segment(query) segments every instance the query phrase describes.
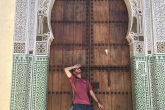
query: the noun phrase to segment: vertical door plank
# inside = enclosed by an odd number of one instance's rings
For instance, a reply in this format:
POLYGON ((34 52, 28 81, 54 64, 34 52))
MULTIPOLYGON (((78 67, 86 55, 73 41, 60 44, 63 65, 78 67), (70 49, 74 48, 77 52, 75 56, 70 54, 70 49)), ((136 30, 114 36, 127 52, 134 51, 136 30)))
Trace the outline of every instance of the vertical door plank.
MULTIPOLYGON (((73 60, 73 46, 69 45, 70 46, 66 45, 63 47, 63 64, 67 65, 70 66, 68 65, 73 65, 73 62, 72 64, 73 60)), ((64 24, 64 33, 63 31, 64 35, 63 44, 72 44, 73 42, 73 37, 74 33, 73 35, 74 28, 73 30, 73 24, 64 24)))
POLYGON ((63 13, 64 11, 63 15, 64 19, 62 20, 66 21, 70 21, 74 19, 74 1, 62 1, 64 2, 64 6, 63 9, 64 7, 63 13))
POLYGON ((53 33, 55 38, 54 39, 52 43, 53 44, 62 44, 63 43, 64 35, 63 30, 64 32, 64 28, 63 25, 64 27, 63 23, 54 23, 52 29, 54 26, 53 33))
POLYGON ((108 1, 93 1, 93 15, 94 21, 109 21, 109 9, 108 4, 109 6, 108 1))
MULTIPOLYGON (((74 26, 73 23, 65 23, 64 26, 63 35, 64 33, 63 39, 63 43, 66 44, 72 44, 73 42, 74 29, 73 26, 74 26)), ((67 47, 69 47, 68 45, 67 47)))
POLYGON ((121 50, 119 46, 111 46, 111 47, 110 51, 111 49, 110 53, 111 55, 110 59, 111 65, 115 66, 119 66, 121 63, 121 50))
POLYGON ((74 35, 72 36, 73 38, 74 44, 80 44, 82 45, 85 44, 83 45, 87 44, 86 41, 86 28, 85 30, 86 26, 85 28, 85 23, 75 23, 74 26, 74 35))
POLYGON ((56 94, 53 94, 52 101, 53 99, 52 104, 52 110, 61 110, 61 102, 62 104, 61 100, 61 96, 58 92, 58 94, 54 93, 56 94))
POLYGON ((101 46, 103 47, 99 46, 95 46, 93 50, 94 52, 93 59, 94 63, 92 64, 100 66, 99 65, 105 66, 109 65, 109 55, 105 52, 109 50, 108 48, 110 47, 104 46, 105 47, 101 46))
POLYGON ((80 2, 75 1, 74 4, 74 16, 73 20, 78 21, 85 21, 86 19, 86 9, 85 11, 86 7, 86 2, 84 1, 78 1, 80 2))
POLYGON ((81 23, 82 24, 77 23, 75 24, 74 25, 74 30, 75 28, 74 35, 74 44, 75 44, 73 52, 74 59, 73 60, 73 64, 77 64, 78 63, 82 65, 83 66, 85 66, 86 60, 86 56, 87 58, 86 53, 86 48, 88 48, 86 41, 86 37, 85 35, 86 33, 85 24, 81 23))
MULTIPOLYGON (((63 9, 64 5, 64 2, 62 1, 57 1, 59 2, 56 1, 52 9, 51 20, 54 21, 59 21, 63 20, 63 15, 64 7, 63 9)), ((54 29, 54 28, 53 27, 53 29, 54 29)))
POLYGON ((129 54, 125 54, 128 52, 129 52, 129 46, 127 45, 122 45, 121 48, 123 51, 121 53, 121 58, 122 60, 121 65, 125 65, 129 66, 130 64, 130 58, 129 54))
POLYGON ((109 34, 109 24, 103 23, 99 24, 98 22, 97 24, 93 24, 93 28, 94 38, 94 43, 98 43, 96 44, 101 43, 108 43, 110 41, 109 34))

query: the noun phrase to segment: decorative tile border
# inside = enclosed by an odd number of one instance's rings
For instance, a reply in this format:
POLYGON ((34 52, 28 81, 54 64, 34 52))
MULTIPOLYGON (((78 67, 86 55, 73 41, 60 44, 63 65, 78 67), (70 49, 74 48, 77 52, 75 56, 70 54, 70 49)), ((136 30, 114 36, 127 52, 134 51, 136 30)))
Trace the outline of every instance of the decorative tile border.
POLYGON ((153 95, 154 95, 153 98, 154 96, 153 100, 154 104, 153 103, 154 107, 154 110, 163 110, 165 105, 165 93, 164 95, 165 87, 165 54, 161 54, 163 55, 154 55, 151 59, 152 64, 151 67, 151 72, 152 70, 151 74, 153 81, 152 83, 154 92, 153 95))
POLYGON ((165 53, 165 42, 157 42, 157 52, 160 53, 165 53))
POLYGON ((144 56, 135 56, 131 58, 131 69, 132 85, 132 91, 133 105, 133 109, 136 110, 148 110, 146 109, 147 107, 147 102, 146 102, 148 91, 147 93, 148 88, 147 90, 148 85, 146 70, 147 67, 146 62, 146 57, 144 56))
POLYGON ((47 95, 47 87, 48 71, 48 66, 49 62, 48 64, 49 60, 48 57, 47 57, 37 56, 39 57, 35 57, 34 66, 34 72, 32 80, 33 79, 32 98, 33 96, 32 100, 33 102, 32 106, 32 110, 46 110, 46 105, 47 101, 46 103, 47 99, 46 101, 47 97, 46 99, 47 95))
POLYGON ((25 53, 25 43, 14 43, 14 53, 25 53))
POLYGON ((29 98, 30 92, 30 78, 32 71, 32 64, 33 58, 31 56, 21 55, 14 55, 13 58, 14 59, 13 62, 12 83, 11 100, 11 106, 10 110, 24 110, 26 106, 27 110, 29 108, 29 104, 30 96, 29 98))
POLYGON ((48 66, 47 66, 49 61, 47 56, 37 57, 39 56, 21 55, 14 55, 13 58, 14 59, 13 64, 13 71, 12 82, 11 101, 11 105, 10 110, 46 110, 46 106, 47 82, 47 74, 48 66))
POLYGON ((132 90, 133 104, 134 110, 163 110, 165 105, 165 96, 164 92, 165 88, 165 55, 163 54, 161 55, 155 55, 146 57, 144 56, 135 56, 131 58, 131 64, 132 82, 132 90))

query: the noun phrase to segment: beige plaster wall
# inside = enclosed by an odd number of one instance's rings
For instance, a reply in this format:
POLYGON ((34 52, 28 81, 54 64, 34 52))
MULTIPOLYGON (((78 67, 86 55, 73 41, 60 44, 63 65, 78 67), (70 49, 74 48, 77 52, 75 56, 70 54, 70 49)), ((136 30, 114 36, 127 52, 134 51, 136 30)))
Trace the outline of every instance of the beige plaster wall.
POLYGON ((10 108, 10 97, 11 85, 12 67, 12 53, 13 41, 14 23, 14 18, 15 4, 15 0, 0 0, 0 110, 9 110, 10 108))

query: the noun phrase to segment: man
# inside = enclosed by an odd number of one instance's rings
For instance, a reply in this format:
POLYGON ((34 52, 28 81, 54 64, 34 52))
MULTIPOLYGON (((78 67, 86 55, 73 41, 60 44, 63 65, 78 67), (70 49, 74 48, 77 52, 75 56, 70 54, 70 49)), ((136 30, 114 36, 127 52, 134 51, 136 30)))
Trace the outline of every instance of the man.
POLYGON ((80 64, 76 64, 76 65, 70 67, 66 67, 64 70, 69 79, 69 80, 74 91, 74 98, 73 103, 74 105, 73 110, 92 110, 89 100, 87 93, 88 90, 93 99, 97 102, 98 106, 100 109, 104 109, 103 105, 99 102, 95 95, 95 94, 92 89, 92 87, 89 81, 82 78, 81 73, 81 68, 80 70, 81 65, 80 64), (73 70, 73 74, 69 71, 72 70, 73 70), (76 79, 76 83, 75 85, 75 81, 76 79))

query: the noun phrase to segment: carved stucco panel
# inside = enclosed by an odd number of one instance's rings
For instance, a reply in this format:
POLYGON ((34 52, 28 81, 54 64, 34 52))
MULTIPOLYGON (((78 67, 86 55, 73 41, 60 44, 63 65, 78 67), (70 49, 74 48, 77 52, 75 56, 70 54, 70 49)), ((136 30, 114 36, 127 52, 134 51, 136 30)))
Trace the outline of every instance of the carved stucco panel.
POLYGON ((28 1, 26 0, 17 0, 16 3, 16 8, 15 12, 16 10, 15 19, 15 26, 14 37, 14 41, 19 42, 26 42, 27 33, 26 32, 27 28, 28 16, 28 1))
POLYGON ((141 0, 125 0, 127 8, 127 9, 129 9, 129 5, 131 8, 131 10, 128 10, 128 11, 129 15, 129 25, 127 35, 127 37, 126 37, 131 47, 130 49, 134 49, 129 51, 131 51, 131 56, 136 55, 143 55, 145 54, 144 33, 143 19, 143 15, 142 2, 141 0), (138 43, 138 47, 137 45, 138 43), (128 4, 129 3, 131 4, 128 4), (141 39, 142 38, 144 39, 141 39))
POLYGON ((164 38, 165 34, 165 30, 164 32, 165 28, 165 1, 163 0, 152 0, 153 7, 154 11, 153 9, 154 13, 153 12, 154 20, 154 25, 156 30, 155 33, 156 31, 156 36, 155 36, 157 41, 165 42, 165 36, 164 38))
POLYGON ((38 55, 48 55, 49 57, 49 52, 51 43, 54 38, 53 36, 51 27, 50 22, 50 16, 51 10, 55 0, 39 0, 38 5, 37 20, 38 20, 37 29, 36 47, 35 52, 36 50, 35 54, 38 55), (41 47, 42 45, 42 49, 41 47))
POLYGON ((14 43, 13 47, 14 45, 13 53, 26 53, 26 48, 27 50, 26 46, 27 38, 27 31, 28 15, 28 1, 26 0, 18 0, 16 1, 15 16, 15 23, 14 38, 14 43))
POLYGON ((153 19, 153 24, 154 32, 153 30, 154 34, 154 52, 157 53, 165 53, 164 48, 160 48, 160 44, 163 45, 161 44, 165 43, 165 1, 163 0, 152 0, 152 4, 153 14, 152 13, 153 19))
POLYGON ((30 16, 29 21, 29 30, 28 28, 29 32, 29 51, 33 51, 35 46, 34 43, 35 45, 36 38, 35 40, 36 36, 36 16, 37 18, 36 14, 37 10, 36 12, 37 8, 37 1, 35 0, 29 0, 29 4, 30 2, 29 7, 29 18, 30 16))
POLYGON ((145 0, 144 3, 145 7, 144 12, 144 16, 145 24, 144 23, 145 27, 144 31, 145 29, 144 36, 146 37, 146 41, 147 49, 146 48, 147 52, 145 53, 149 54, 152 54, 153 53, 152 46, 153 46, 152 43, 152 26, 151 15, 151 11, 152 7, 151 9, 151 4, 150 0, 145 0))

